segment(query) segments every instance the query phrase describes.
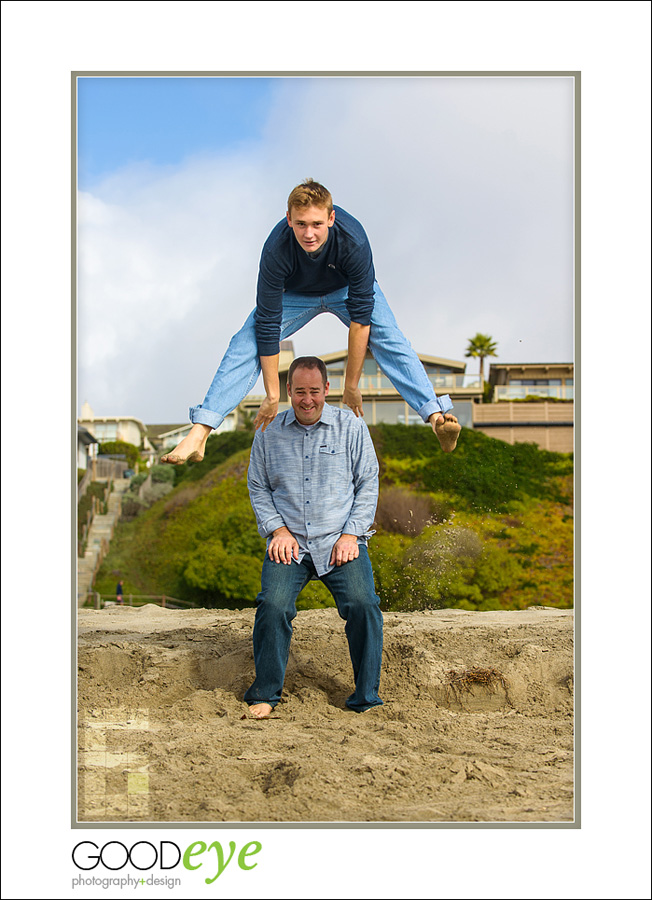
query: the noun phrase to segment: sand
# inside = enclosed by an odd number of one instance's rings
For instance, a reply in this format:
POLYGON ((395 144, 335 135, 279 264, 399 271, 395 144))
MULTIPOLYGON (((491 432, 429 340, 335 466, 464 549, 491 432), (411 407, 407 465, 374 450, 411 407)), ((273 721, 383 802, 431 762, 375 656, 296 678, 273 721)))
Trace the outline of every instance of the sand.
POLYGON ((384 614, 384 658, 380 692, 386 704, 360 715, 346 709, 343 702, 352 689, 352 672, 342 622, 334 609, 299 612, 296 621, 283 699, 269 720, 252 720, 241 697, 253 678, 252 633, 254 611, 204 610, 176 611, 150 605, 137 609, 122 607, 79 611, 78 727, 79 735, 78 821, 83 822, 376 822, 383 823, 526 822, 568 823, 574 820, 573 715, 573 611, 541 608, 509 612, 467 612, 455 610, 384 614))

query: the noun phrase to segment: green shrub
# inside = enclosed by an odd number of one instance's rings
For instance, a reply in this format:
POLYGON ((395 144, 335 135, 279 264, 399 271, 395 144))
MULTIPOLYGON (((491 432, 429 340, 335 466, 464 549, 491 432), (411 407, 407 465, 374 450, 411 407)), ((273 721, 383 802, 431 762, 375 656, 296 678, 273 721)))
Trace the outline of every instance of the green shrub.
POLYGON ((100 503, 96 510, 100 514, 104 514, 107 510, 107 486, 105 482, 90 482, 83 496, 79 501, 78 506, 78 539, 81 539, 83 529, 87 522, 88 514, 92 509, 94 497, 100 503))
POLYGON ((148 473, 142 472, 135 475, 130 479, 129 492, 137 492, 139 487, 145 482, 148 477, 148 473))
POLYGON ((337 607, 332 595, 325 585, 320 581, 310 581, 299 595, 296 605, 298 611, 310 609, 316 609, 337 607))
POLYGON ((478 603, 482 598, 479 588, 473 582, 476 564, 482 553, 482 543, 478 535, 469 529, 454 527, 438 528, 434 527, 426 530, 404 556, 404 586, 402 609, 441 608, 454 605, 463 599, 478 603))
POLYGON ((555 477, 572 473, 572 454, 559 454, 539 449, 536 445, 520 443, 512 445, 463 427, 455 453, 443 454, 430 428, 382 424, 369 428, 381 462, 381 479, 383 483, 410 484, 413 488, 455 496, 457 508, 494 511, 506 510, 510 502, 530 497, 563 500, 555 477))
POLYGON ((153 482, 166 483, 173 484, 175 480, 174 468, 172 466, 165 464, 160 465, 153 465, 149 471, 153 482))
POLYGON ((135 470, 137 466, 140 456, 138 447, 130 443, 123 441, 113 441, 99 444, 98 453, 101 455, 114 456, 125 456, 129 467, 135 470))
POLYGON ((369 544, 376 585, 384 609, 403 611, 444 608, 499 608, 499 596, 523 574, 519 564, 507 550, 484 542, 478 534, 469 528, 453 526, 430 526, 416 539, 403 538, 400 544, 396 536, 378 536, 369 544))
MULTIPOLYGON (((522 569, 518 562, 506 549, 489 544, 485 544, 481 555, 477 561, 474 578, 474 582, 479 588, 485 602, 490 597, 498 598, 506 590, 514 585, 522 576, 522 569)), ((492 607, 486 608, 500 608, 500 606, 492 607)))
POLYGON ((143 491, 143 499, 148 506, 151 505, 165 496, 173 490, 173 486, 169 483, 163 482, 153 482, 150 486, 143 491))
POLYGON ((221 521, 217 530, 217 534, 229 551, 250 556, 262 561, 267 543, 258 533, 257 524, 249 500, 244 498, 239 502, 234 504, 221 521))
POLYGON ((378 533, 369 543, 369 554, 372 565, 376 590, 382 601, 382 609, 393 609, 398 608, 396 604, 402 602, 404 591, 404 573, 403 558, 407 549, 412 543, 412 539, 404 535, 378 533))
MULTIPOLYGON (((123 518, 129 520, 134 518, 157 501, 161 499, 174 489, 168 476, 159 480, 152 479, 149 486, 143 490, 141 495, 141 489, 149 477, 147 473, 140 473, 132 477, 128 491, 123 495, 121 513, 123 518)), ((175 474, 171 473, 173 478, 175 474)))
POLYGON ((148 504, 136 494, 127 492, 122 496, 121 511, 121 520, 130 521, 140 514, 143 510, 147 509, 148 504))
POLYGON ((183 572, 184 578, 190 588, 199 590, 206 596, 216 600, 223 598, 253 603, 260 589, 260 560, 244 554, 233 553, 226 549, 218 538, 200 545, 191 556, 183 572))
POLYGON ((175 478, 175 485, 188 481, 196 481, 201 479, 217 466, 224 462, 235 453, 250 448, 253 440, 253 433, 242 431, 235 431, 212 434, 207 440, 204 459, 198 463, 189 463, 176 467, 165 466, 174 472, 175 478))
MULTIPOLYGON (((530 605, 573 606, 572 456, 545 452, 532 445, 508 445, 465 428, 454 454, 443 454, 430 428, 382 425, 371 429, 381 463, 380 509, 391 490, 408 501, 407 516, 416 503, 430 505, 431 515, 420 534, 411 530, 404 512, 401 527, 409 533, 392 533, 380 524, 369 546, 376 586, 384 610, 402 610, 453 607, 464 609, 520 609, 530 605)), ((119 569, 134 587, 134 592, 168 595, 226 609, 255 603, 266 543, 258 534, 245 481, 251 435, 234 432, 210 437, 205 462, 169 469, 182 483, 147 510, 131 492, 124 499, 126 513, 141 511, 135 522, 120 522, 96 583, 115 583, 112 571, 119 569), (231 456, 232 447, 245 444, 231 456)), ((298 609, 332 607, 332 596, 320 582, 310 582, 298 598, 298 609)), ((156 490, 170 489, 166 482, 156 482, 156 490)))

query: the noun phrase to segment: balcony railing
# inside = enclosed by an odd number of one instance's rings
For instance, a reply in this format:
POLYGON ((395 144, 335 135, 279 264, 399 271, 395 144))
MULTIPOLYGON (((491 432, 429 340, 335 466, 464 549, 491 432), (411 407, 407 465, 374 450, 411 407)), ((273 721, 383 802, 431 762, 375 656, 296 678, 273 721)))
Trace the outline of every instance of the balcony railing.
POLYGON ((481 390, 480 376, 472 374, 429 374, 428 377, 435 388, 462 389, 474 389, 481 390))
MULTIPOLYGON (((441 392, 445 390, 474 389, 480 390, 480 375, 458 374, 427 374, 434 388, 441 392)), ((389 379, 384 375, 380 373, 376 375, 362 375, 359 384, 360 390, 364 393, 395 389, 389 379)), ((341 392, 344 386, 344 375, 329 374, 330 391, 341 392)))
POLYGON ((521 400, 527 397, 539 397, 543 399, 551 398, 561 400, 574 400, 574 386, 570 385, 503 385, 495 387, 494 398, 495 401, 506 400, 521 400))

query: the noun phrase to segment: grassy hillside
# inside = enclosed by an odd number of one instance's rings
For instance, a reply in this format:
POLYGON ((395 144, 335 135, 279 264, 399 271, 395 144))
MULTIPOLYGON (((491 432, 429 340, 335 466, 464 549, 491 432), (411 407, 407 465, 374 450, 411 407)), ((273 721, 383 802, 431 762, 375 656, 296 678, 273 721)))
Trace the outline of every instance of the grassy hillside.
MULTIPOLYGON (((443 455, 429 428, 382 425, 371 429, 381 466, 381 486, 375 536, 368 545, 383 609, 397 610, 451 607, 470 609, 515 609, 533 605, 572 607, 572 456, 550 453, 528 444, 511 445, 465 429, 455 453, 443 455)), ((258 589, 265 543, 258 535, 245 484, 251 434, 238 432, 211 437, 204 462, 175 470, 176 488, 131 522, 119 524, 96 583, 97 591, 111 593, 117 574, 124 578, 127 592, 170 595, 211 606, 238 607, 253 605, 258 589)), ((301 593, 300 606, 333 605, 327 589, 314 581, 301 593)))

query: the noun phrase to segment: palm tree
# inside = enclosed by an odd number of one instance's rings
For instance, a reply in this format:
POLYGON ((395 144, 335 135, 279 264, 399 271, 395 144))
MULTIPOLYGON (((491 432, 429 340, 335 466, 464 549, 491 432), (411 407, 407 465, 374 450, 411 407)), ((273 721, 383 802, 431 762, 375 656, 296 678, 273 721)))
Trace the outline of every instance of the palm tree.
POLYGON ((484 359, 489 356, 497 356, 496 350, 498 346, 489 335, 478 333, 473 338, 469 339, 469 343, 465 355, 467 357, 480 358, 480 369, 481 387, 484 392, 484 359))

